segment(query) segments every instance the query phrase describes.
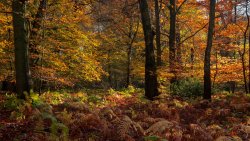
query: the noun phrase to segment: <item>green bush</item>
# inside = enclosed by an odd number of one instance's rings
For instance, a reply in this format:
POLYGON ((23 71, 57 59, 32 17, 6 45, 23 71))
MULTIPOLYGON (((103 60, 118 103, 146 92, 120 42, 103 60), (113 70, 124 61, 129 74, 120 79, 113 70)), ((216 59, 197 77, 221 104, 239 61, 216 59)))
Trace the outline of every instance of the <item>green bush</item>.
POLYGON ((21 99, 18 99, 16 95, 12 94, 6 94, 6 99, 3 104, 3 108, 7 109, 8 110, 15 111, 13 110, 18 110, 19 106, 20 106, 21 104, 22 106, 25 101, 21 99))
POLYGON ((190 98, 196 98, 203 95, 203 86, 201 82, 196 78, 185 78, 180 80, 179 80, 176 82, 172 84, 171 84, 170 88, 171 94, 176 95, 183 97, 190 98))
POLYGON ((167 140, 162 138, 158 136, 148 136, 144 137, 144 140, 147 141, 167 141, 167 140))
POLYGON ((125 96, 129 97, 137 91, 137 89, 133 86, 131 85, 126 88, 121 89, 119 90, 115 90, 111 88, 108 90, 108 94, 111 95, 115 95, 116 94, 125 96))
POLYGON ((92 94, 88 96, 88 101, 89 103, 93 103, 97 104, 97 103, 102 101, 102 100, 101 96, 94 94, 92 94))

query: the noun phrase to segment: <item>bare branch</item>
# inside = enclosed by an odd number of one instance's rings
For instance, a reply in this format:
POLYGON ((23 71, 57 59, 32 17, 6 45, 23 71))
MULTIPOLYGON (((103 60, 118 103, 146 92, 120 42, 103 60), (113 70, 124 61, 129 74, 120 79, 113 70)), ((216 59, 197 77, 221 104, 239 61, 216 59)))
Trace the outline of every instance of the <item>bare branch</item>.
POLYGON ((12 12, 8 11, 0 11, 0 13, 7 14, 12 14, 12 12))
POLYGON ((175 12, 176 15, 180 10, 183 5, 184 5, 187 0, 184 0, 176 10, 176 14, 175 12))
POLYGON ((206 24, 198 30, 191 35, 180 42, 179 44, 182 44, 187 40, 191 38, 197 34, 202 30, 208 25, 208 23, 206 24))

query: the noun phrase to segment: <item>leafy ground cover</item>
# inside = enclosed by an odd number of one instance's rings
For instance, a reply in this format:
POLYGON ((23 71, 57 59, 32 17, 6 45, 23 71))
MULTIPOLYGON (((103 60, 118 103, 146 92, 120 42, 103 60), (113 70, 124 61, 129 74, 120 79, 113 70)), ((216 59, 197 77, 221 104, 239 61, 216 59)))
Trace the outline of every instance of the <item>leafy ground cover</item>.
POLYGON ((221 141, 227 140, 248 141, 250 138, 250 99, 249 95, 239 94, 214 94, 212 102, 201 100, 185 100, 176 96, 162 95, 152 102, 143 98, 143 92, 138 89, 130 88, 123 91, 116 91, 111 89, 106 91, 102 90, 86 90, 75 93, 71 92, 46 92, 40 96, 34 93, 25 101, 18 100, 14 95, 2 93, 0 96, 0 140, 6 141, 13 140, 28 140, 32 141, 41 140, 72 140, 95 141, 158 141, 172 140, 173 141, 187 140, 194 141, 210 141, 214 140, 221 141))

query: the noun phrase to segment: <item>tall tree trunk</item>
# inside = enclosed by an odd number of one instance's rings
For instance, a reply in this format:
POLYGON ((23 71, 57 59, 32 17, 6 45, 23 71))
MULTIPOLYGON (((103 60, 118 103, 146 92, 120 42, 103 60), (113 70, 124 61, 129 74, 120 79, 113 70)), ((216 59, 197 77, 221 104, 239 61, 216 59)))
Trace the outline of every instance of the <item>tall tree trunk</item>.
POLYGON ((155 18, 156 30, 156 34, 155 32, 156 36, 156 40, 157 56, 157 66, 161 66, 162 64, 162 60, 161 58, 162 54, 161 43, 161 39, 160 24, 160 15, 159 4, 158 0, 155 0, 155 18))
POLYGON ((13 18, 14 37, 15 55, 15 61, 16 81, 16 85, 17 93, 19 98, 25 99, 25 97, 24 92, 30 93, 30 85, 29 83, 30 77, 28 53, 28 44, 29 46, 28 39, 29 41, 28 32, 25 16, 26 6, 26 1, 22 0, 13 0, 12 4, 13 18))
POLYGON ((127 78, 126 82, 127 80, 126 86, 127 88, 130 84, 131 86, 131 68, 132 52, 132 47, 134 42, 137 35, 137 34, 139 27, 139 22, 140 24, 139 19, 136 26, 136 30, 134 32, 133 27, 133 21, 134 20, 130 19, 130 27, 129 38, 130 40, 128 44, 127 60, 127 78))
MULTIPOLYGON (((241 55, 242 68, 243 76, 244 86, 245 92, 247 95, 248 92, 247 81, 247 77, 246 74, 247 76, 246 72, 245 59, 245 52, 244 54, 245 51, 243 51, 243 53, 241 55)), ((245 48, 243 49, 245 50, 245 48)))
MULTIPOLYGON (((249 49, 248 56, 249 56, 248 60, 249 58, 248 63, 248 74, 249 72, 248 77, 248 81, 249 79, 248 86, 250 92, 250 29, 249 31, 248 39, 249 43, 249 49)), ((249 19, 248 18, 248 20, 249 20, 249 19)))
POLYGON ((210 4, 209 21, 209 25, 207 39, 207 45, 205 53, 204 66, 204 93, 203 98, 206 99, 211 99, 211 74, 210 63, 211 51, 213 43, 213 35, 215 23, 215 7, 216 1, 214 0, 210 0, 210 4))
POLYGON ((247 37, 247 31, 248 33, 248 37, 249 45, 249 49, 248 56, 249 54, 248 60, 249 58, 248 63, 248 91, 246 91, 247 94, 250 90, 250 32, 249 28, 250 24, 250 20, 249 22, 250 18, 248 12, 248 2, 250 1, 246 0, 246 14, 248 23, 247 21, 247 27, 245 31, 244 38, 244 50, 246 47, 245 48, 247 37))
POLYGON ((218 53, 216 50, 215 55, 215 59, 216 59, 215 61, 216 65, 215 63, 216 66, 214 75, 213 80, 213 85, 212 86, 214 89, 215 85, 216 79, 218 72, 218 53))
POLYGON ((108 50, 107 55, 107 62, 108 60, 107 65, 108 79, 109 84, 109 88, 113 88, 113 81, 112 77, 113 73, 112 72, 111 57, 111 50, 108 50))
MULTIPOLYGON (((169 46, 169 61, 170 69, 170 73, 174 73, 175 75, 175 63, 176 59, 175 56, 176 48, 175 50, 176 44, 176 4, 175 0, 170 0, 170 7, 169 5, 170 13, 170 25, 169 46)), ((174 83, 176 80, 176 78, 172 78, 170 81, 170 83, 174 83)))
POLYGON ((237 21, 237 0, 235 0, 234 9, 234 23, 238 22, 237 21))
POLYGON ((35 67, 35 66, 37 63, 39 59, 39 54, 37 50, 37 48, 36 48, 39 43, 38 34, 40 30, 42 27, 42 22, 45 15, 47 4, 47 0, 40 0, 40 2, 39 7, 34 20, 32 24, 32 27, 30 39, 31 40, 30 45, 30 55, 31 53, 33 57, 31 58, 30 63, 31 68, 35 67))
POLYGON ((31 36, 35 36, 39 33, 36 31, 39 31, 42 27, 42 23, 43 19, 45 16, 47 5, 47 0, 40 0, 39 7, 34 20, 32 24, 32 29, 33 29, 31 34, 33 35, 31 36))
POLYGON ((176 23, 176 57, 178 65, 178 67, 181 67, 182 63, 182 50, 180 42, 181 42, 181 37, 179 23, 176 23))
MULTIPOLYGON (((244 57, 246 52, 247 36, 247 35, 249 31, 249 25, 250 27, 249 18, 250 20, 248 13, 248 0, 246 0, 245 12, 247 17, 247 26, 244 33, 244 48, 242 56, 243 72, 244 79, 245 85, 245 91, 247 94, 250 90, 250 64, 249 67, 249 72, 248 76, 249 74, 248 79, 249 79, 248 82, 248 87, 247 85, 246 70, 245 65, 244 61, 245 63, 244 57)), ((250 56, 249 58, 249 64, 250 62, 250 56)), ((250 54, 250 49, 249 51, 249 56, 250 54)))
POLYGON ((193 48, 190 49, 190 54, 191 66, 191 70, 195 69, 194 68, 194 63, 195 53, 193 48))
POLYGON ((131 85, 131 67, 132 53, 132 46, 130 43, 128 46, 127 59, 128 63, 127 61, 127 78, 126 82, 127 80, 126 87, 130 87, 128 86, 131 85))
POLYGON ((145 95, 148 99, 153 100, 154 97, 159 95, 157 84, 157 78, 156 67, 154 51, 153 37, 153 33, 151 25, 150 15, 148 5, 147 0, 139 0, 140 9, 142 22, 143 27, 144 35, 146 50, 146 54, 145 73, 145 95))
MULTIPOLYGON (((9 75, 12 76, 13 68, 12 56, 10 53, 9 58, 9 65, 11 74, 8 74, 8 77, 9 75)), ((11 34, 11 28, 8 28, 7 37, 7 39, 6 40, 10 42, 12 41, 12 40, 11 36, 12 38, 11 34)), ((8 15, 6 12, 6 17, 9 21, 8 15)), ((9 44, 6 44, 6 47, 9 47, 9 44)), ((8 23, 8 25, 9 27, 11 23, 8 23)))
MULTIPOLYGON (((47 0, 40 0, 40 1, 37 13, 36 13, 34 21, 32 23, 32 28, 30 38, 30 44, 29 51, 31 55, 30 56, 30 64, 31 72, 35 70, 34 69, 40 59, 41 63, 41 57, 39 57, 39 52, 37 49, 38 44, 39 44, 43 37, 38 33, 41 31, 43 24, 43 19, 44 21, 47 5, 47 0)), ((42 82, 41 78, 36 78, 38 79, 33 79, 34 83, 32 81, 32 89, 41 91, 40 90, 40 87, 42 83, 42 82)))
POLYGON ((233 0, 230 0, 229 3, 230 11, 229 9, 227 16, 228 14, 228 19, 227 22, 228 20, 227 24, 229 24, 234 22, 234 16, 233 18, 234 14, 234 9, 233 0))

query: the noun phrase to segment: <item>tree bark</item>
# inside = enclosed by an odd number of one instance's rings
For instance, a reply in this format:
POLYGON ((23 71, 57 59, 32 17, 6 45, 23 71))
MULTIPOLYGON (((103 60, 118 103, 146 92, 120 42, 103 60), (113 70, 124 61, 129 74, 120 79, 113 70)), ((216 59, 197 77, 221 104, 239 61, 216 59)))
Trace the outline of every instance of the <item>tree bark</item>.
POLYGON ((210 63, 211 51, 213 43, 213 35, 215 23, 215 7, 216 1, 214 0, 210 0, 210 4, 209 21, 209 25, 207 39, 207 46, 205 51, 204 68, 204 93, 203 98, 206 99, 211 100, 211 74, 210 63))
POLYGON ((194 67, 194 63, 195 53, 193 48, 190 49, 190 55, 191 65, 191 69, 192 71, 194 67))
MULTIPOLYGON (((247 76, 246 72, 245 59, 245 53, 242 53, 241 56, 242 68, 243 76, 244 86, 245 92, 247 95, 248 92, 247 82, 247 78, 246 74, 247 76)), ((243 52, 245 52, 244 50, 243 52)), ((245 48, 244 49, 245 51, 245 48)))
POLYGON ((151 25, 150 15, 148 5, 147 0, 139 0, 140 9, 142 22, 143 27, 144 35, 146 50, 146 54, 145 73, 145 95, 148 99, 153 100, 154 97, 159 95, 157 83, 157 78, 156 67, 154 51, 153 37, 153 33, 151 25))
MULTIPOLYGON (((176 48, 175 50, 176 44, 176 4, 175 0, 170 0, 170 4, 169 8, 170 12, 170 26, 169 43, 169 61, 170 69, 170 73, 174 73, 175 75, 175 63, 176 59, 175 56, 176 48)), ((174 78, 173 77, 170 81, 170 83, 173 83, 177 80, 174 78)))
MULTIPOLYGON (((248 2, 250 1, 246 0, 246 6, 245 10, 246 10, 247 21, 247 25, 244 35, 244 51, 246 47, 247 33, 248 32, 249 49, 248 56, 249 54, 248 60, 249 58, 248 62, 249 66, 248 64, 248 90, 246 85, 245 88, 247 90, 246 92, 247 94, 250 90, 250 32, 249 28, 250 24, 250 20, 249 22, 250 18, 248 12, 248 2)), ((246 84, 246 78, 244 78, 245 80, 245 86, 246 84)))
POLYGON ((162 65, 162 61, 161 57, 162 55, 161 42, 161 38, 160 23, 160 15, 159 4, 158 0, 155 0, 155 20, 156 30, 155 35, 156 33, 156 40, 157 56, 157 66, 161 66, 162 65))
POLYGON ((127 88, 130 84, 131 86, 131 69, 132 53, 132 47, 134 42, 137 35, 137 34, 139 27, 139 19, 137 25, 136 24, 136 29, 137 30, 133 31, 133 21, 134 20, 130 19, 130 23, 131 21, 130 25, 129 38, 130 40, 128 44, 127 60, 127 78, 126 82, 127 80, 126 86, 127 88))
POLYGON ((213 80, 213 85, 212 86, 214 89, 215 85, 216 79, 218 72, 218 53, 216 50, 215 55, 215 59, 216 59, 215 61, 216 65, 215 63, 216 66, 214 75, 213 80))
MULTIPOLYGON (((249 82, 248 83, 248 87, 250 91, 250 29, 249 31, 249 36, 248 34, 249 38, 248 36, 249 46, 249 50, 248 55, 249 53, 249 57, 248 60, 249 58, 248 62, 249 66, 248 64, 248 73, 249 71, 248 78, 249 82)), ((249 20, 249 19, 248 18, 248 20, 249 20)))
POLYGON ((16 86, 18 97, 25 100, 25 96, 24 92, 30 93, 30 77, 28 51, 28 45, 29 47, 28 39, 29 41, 28 32, 29 32, 27 28, 25 16, 26 6, 26 1, 22 0, 13 0, 12 4, 13 16, 13 22, 14 36, 15 56, 15 62, 16 82, 16 86))
POLYGON ((237 21, 237 0, 235 0, 234 9, 234 23, 238 22, 237 21))
POLYGON ((178 65, 178 68, 181 67, 182 63, 182 50, 180 42, 181 42, 181 37, 179 23, 176 23, 176 54, 177 56, 176 57, 178 65))
POLYGON ((31 56, 30 64, 31 68, 35 67, 35 66, 37 63, 39 59, 39 54, 36 47, 37 47, 38 43, 39 43, 38 38, 38 34, 40 30, 42 27, 42 21, 45 15, 45 13, 47 5, 47 0, 40 0, 40 2, 39 7, 34 20, 32 24, 32 27, 30 39, 31 40, 30 45, 30 54, 34 55, 33 56, 32 58, 31 56))
MULTIPOLYGON (((244 40, 243 47, 243 51, 242 53, 239 51, 241 57, 242 69, 243 77, 245 92, 247 94, 249 92, 247 82, 247 75, 246 70, 245 59, 246 49, 247 39, 247 35, 249 27, 249 16, 247 12, 248 10, 248 5, 247 7, 248 0, 246 0, 245 13, 246 11, 247 19, 247 24, 246 28, 244 32, 244 40)), ((250 76, 249 77, 250 79, 250 76)))
POLYGON ((128 88, 130 84, 131 86, 131 67, 132 53, 132 46, 130 43, 128 46, 127 59, 128 63, 127 61, 127 81, 126 79, 127 83, 126 81, 126 87, 128 88))

